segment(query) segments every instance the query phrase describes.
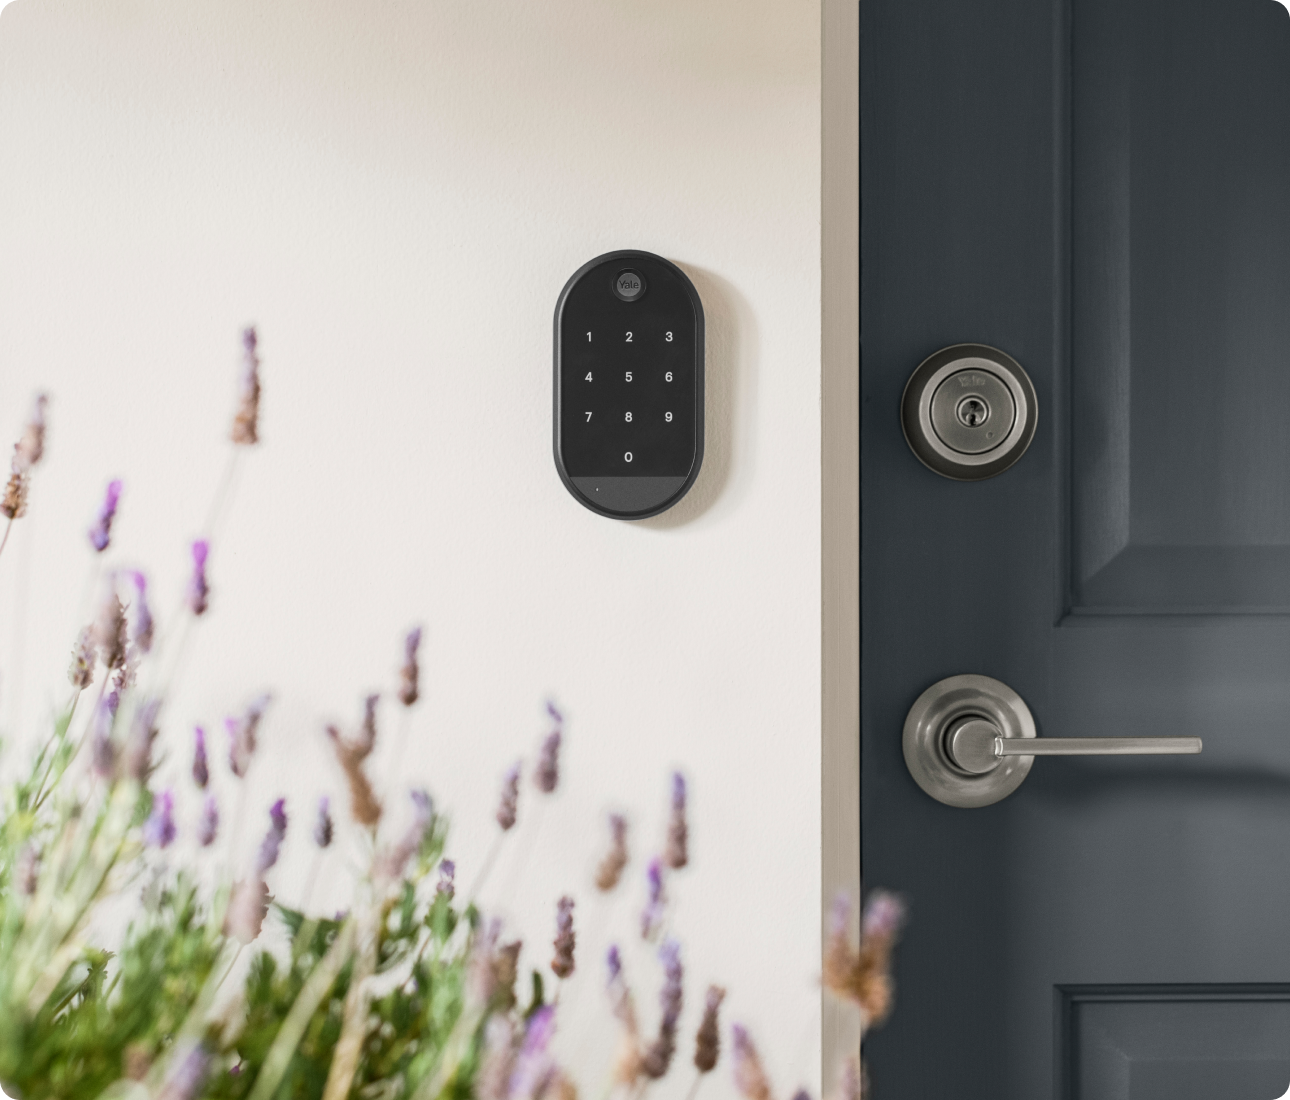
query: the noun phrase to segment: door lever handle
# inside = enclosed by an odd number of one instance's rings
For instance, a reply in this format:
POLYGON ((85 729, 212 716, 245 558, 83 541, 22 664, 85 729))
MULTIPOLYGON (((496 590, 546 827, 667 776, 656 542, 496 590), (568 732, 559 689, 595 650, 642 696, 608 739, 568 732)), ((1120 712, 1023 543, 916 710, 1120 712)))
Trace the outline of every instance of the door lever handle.
POLYGON ((966 807, 984 806, 1003 799, 1021 784, 1037 756, 1137 755, 1196 754, 1202 752, 1202 740, 1194 737, 1124 737, 1038 738, 1032 714, 1020 696, 996 679, 965 674, 942 680, 923 693, 911 708, 904 726, 904 754, 912 776, 926 792, 947 805, 966 807))

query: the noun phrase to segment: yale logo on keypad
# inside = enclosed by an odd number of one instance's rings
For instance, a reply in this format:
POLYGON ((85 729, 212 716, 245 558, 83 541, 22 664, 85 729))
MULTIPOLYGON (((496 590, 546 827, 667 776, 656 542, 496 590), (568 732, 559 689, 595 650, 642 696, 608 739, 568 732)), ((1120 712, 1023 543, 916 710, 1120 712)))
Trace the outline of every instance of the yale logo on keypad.
POLYGON ((696 479, 702 462, 704 417, 704 319, 701 301, 691 281, 672 262, 643 251, 618 251, 591 260, 573 275, 560 295, 555 311, 554 412, 554 452, 557 471, 573 496, 593 511, 616 518, 643 518, 664 511, 681 499, 696 479))

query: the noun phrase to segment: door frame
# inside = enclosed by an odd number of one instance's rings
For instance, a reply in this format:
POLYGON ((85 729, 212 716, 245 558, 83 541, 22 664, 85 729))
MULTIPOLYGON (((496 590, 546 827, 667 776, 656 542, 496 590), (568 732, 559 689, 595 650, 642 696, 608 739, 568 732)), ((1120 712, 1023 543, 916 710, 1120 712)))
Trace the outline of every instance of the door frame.
MULTIPOLYGON (((860 888, 860 733, 859 284, 859 0, 821 0, 821 629, 822 633, 821 856, 821 943, 826 934, 832 899, 841 890, 858 900, 860 888)), ((825 1095, 833 1093, 836 1076, 848 1055, 859 1055, 860 1039, 857 1013, 822 993, 822 1079, 825 1095)), ((858 933, 858 905, 853 907, 853 935, 858 933)))

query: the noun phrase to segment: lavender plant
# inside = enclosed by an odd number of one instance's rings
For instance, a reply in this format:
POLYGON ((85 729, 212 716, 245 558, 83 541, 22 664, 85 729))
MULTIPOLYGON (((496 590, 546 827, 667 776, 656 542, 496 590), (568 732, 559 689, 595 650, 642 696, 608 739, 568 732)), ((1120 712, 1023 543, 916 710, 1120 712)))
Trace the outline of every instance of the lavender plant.
MULTIPOLYGON (((110 480, 87 535, 101 589, 97 611, 73 645, 67 700, 19 778, 4 791, 0 822, 0 1086, 18 1100, 513 1100, 574 1100, 574 1075, 552 1056, 561 991, 579 965, 574 899, 564 895, 556 905, 549 969, 519 981, 520 943, 474 901, 520 817, 521 777, 527 773, 540 800, 558 788, 565 717, 548 702, 549 728, 532 762, 518 761, 505 775, 495 816, 499 832, 465 899, 458 896, 456 863, 443 857, 447 828, 428 791, 408 791, 407 825, 392 829, 396 809, 369 776, 383 694, 370 693, 354 730, 328 725, 323 732, 345 778, 347 813, 337 818, 326 796, 304 820, 280 799, 271 806, 251 868, 239 877, 217 862, 223 815, 211 773, 221 766, 240 785, 254 762, 272 697, 259 695, 226 722, 226 756, 202 725, 191 729, 190 798, 201 803, 189 855, 175 855, 177 790, 157 787, 157 748, 187 640, 211 606, 210 565, 239 467, 260 439, 261 362, 256 331, 246 331, 230 457, 202 537, 194 541, 180 613, 163 628, 153 617, 146 575, 102 566, 123 501, 122 482, 110 480), (312 886, 341 829, 354 832, 366 857, 348 910, 328 917, 310 908, 312 886), (268 883, 289 830, 304 826, 313 840, 314 861, 301 899, 273 897, 268 883), (142 899, 123 935, 109 932, 102 915, 127 891, 142 899)), ((657 955, 658 1027, 642 1027, 618 948, 609 951, 606 1010, 619 1022, 619 1046, 609 1086, 613 1096, 632 1100, 679 1065, 685 967, 669 923, 669 879, 690 863, 686 781, 676 774, 664 844, 647 865, 648 902, 639 919, 641 937, 657 955)), ((27 508, 45 445, 47 400, 41 395, 16 446, 0 503, 0 555, 27 508)), ((722 988, 708 988, 691 1059, 694 1090, 720 1060, 722 988)), ((618 890, 630 861, 627 819, 614 814, 594 884, 602 897, 618 890)), ((419 655, 423 631, 406 634, 394 697, 402 707, 401 750, 410 710, 424 691, 419 655)), ((752 1100, 769 1100, 769 1088, 746 1031, 733 1029, 735 1079, 752 1100)), ((887 910, 887 961, 900 917, 887 910)), ((834 967, 853 966, 835 944, 834 967)))

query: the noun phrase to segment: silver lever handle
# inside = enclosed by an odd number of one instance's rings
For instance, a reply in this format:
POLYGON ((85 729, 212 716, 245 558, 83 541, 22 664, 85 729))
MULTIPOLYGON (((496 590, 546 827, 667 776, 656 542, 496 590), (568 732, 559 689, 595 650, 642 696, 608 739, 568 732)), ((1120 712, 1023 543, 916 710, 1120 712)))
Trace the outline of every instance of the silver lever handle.
POLYGON ((1201 739, 1192 737, 1066 738, 1006 737, 992 721, 970 716, 953 722, 946 733, 945 749, 952 763, 973 776, 993 771, 1004 757, 1115 755, 1149 755, 1196 754, 1202 751, 1201 739))
POLYGON ((1037 756, 1134 755, 1199 754, 1202 750, 1202 740, 1194 737, 1138 737, 1038 738, 1033 716, 1019 695, 1002 682, 976 674, 949 677, 928 688, 914 703, 906 719, 903 737, 905 760, 915 781, 931 796, 948 805, 962 807, 986 806, 1007 796, 1021 784, 1037 756))

